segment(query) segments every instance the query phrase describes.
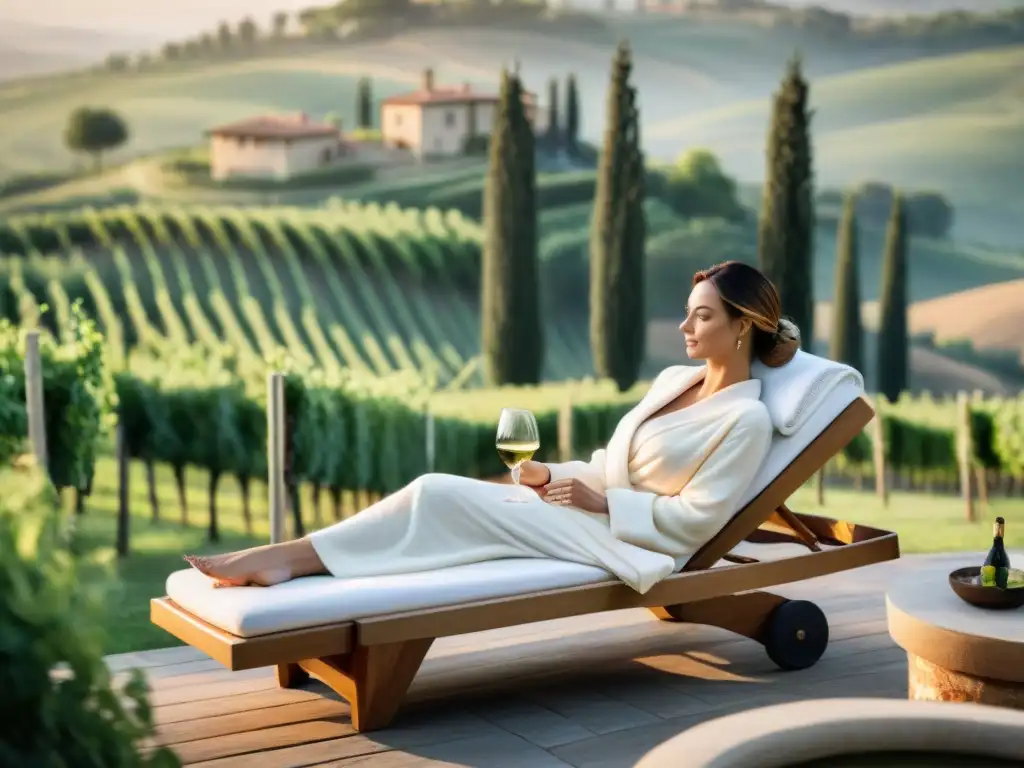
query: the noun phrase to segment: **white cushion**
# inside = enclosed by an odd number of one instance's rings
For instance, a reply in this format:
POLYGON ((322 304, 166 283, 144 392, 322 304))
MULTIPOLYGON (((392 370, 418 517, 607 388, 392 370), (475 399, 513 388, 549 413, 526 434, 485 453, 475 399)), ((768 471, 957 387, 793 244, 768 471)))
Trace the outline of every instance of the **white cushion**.
POLYGON ((824 398, 808 413, 799 430, 787 435, 776 432, 773 436, 771 447, 756 476, 741 499, 738 509, 744 507, 779 476, 850 404, 863 394, 863 387, 859 380, 847 377, 836 382, 824 398))
MULTIPOLYGON (((175 571, 166 580, 167 595, 180 607, 209 623, 236 636, 248 638, 278 632, 331 624, 385 614, 439 607, 553 589, 560 589, 613 581, 614 577, 601 568, 548 559, 517 558, 484 562, 420 573, 352 579, 340 579, 329 576, 306 577, 267 588, 249 587, 214 589, 212 580, 193 569, 175 571)), ((801 545, 786 543, 756 544, 743 541, 733 552, 762 560, 773 560, 808 553, 801 545)), ((733 565, 725 560, 716 565, 733 565)))
POLYGON ((781 435, 791 435, 798 431, 825 401, 832 390, 844 382, 853 382, 863 391, 864 384, 862 374, 852 367, 798 350, 793 359, 785 365, 777 368, 771 368, 756 360, 752 366, 752 376, 762 382, 761 400, 767 407, 775 428, 781 435))
MULTIPOLYGON (((601 568, 548 559, 505 559, 418 573, 355 579, 340 579, 328 576, 306 577, 268 588, 253 587, 214 589, 209 578, 192 569, 173 572, 166 581, 166 594, 179 606, 216 627, 243 638, 394 613, 611 581, 615 578, 601 568)), ((836 381, 804 416, 801 430, 791 435, 775 434, 770 452, 738 508, 742 508, 776 478, 863 391, 861 379, 845 376, 836 381)), ((757 544, 742 541, 732 552, 764 561, 806 554, 806 547, 789 543, 757 544)))

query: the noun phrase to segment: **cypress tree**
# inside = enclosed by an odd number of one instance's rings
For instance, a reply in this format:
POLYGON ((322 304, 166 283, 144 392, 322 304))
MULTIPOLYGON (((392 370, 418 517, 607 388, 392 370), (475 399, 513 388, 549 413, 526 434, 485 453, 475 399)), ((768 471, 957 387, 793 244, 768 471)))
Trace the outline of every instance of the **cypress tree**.
POLYGON ((643 208, 644 192, 644 161, 639 142, 639 120, 635 89, 628 83, 633 64, 628 46, 623 42, 618 48, 612 67, 603 147, 597 178, 590 247, 590 338, 595 371, 598 376, 611 378, 623 392, 636 382, 645 355, 646 321, 644 286, 644 246, 646 227, 643 208))
POLYGON ((481 293, 482 339, 485 378, 492 385, 537 383, 541 378, 544 348, 540 309, 533 132, 524 111, 522 87, 517 75, 504 71, 502 75, 501 92, 491 132, 489 166, 483 198, 484 240, 481 293))
POLYGON ((358 87, 358 102, 357 106, 358 124, 361 129, 367 129, 371 128, 373 124, 371 87, 369 79, 364 77, 359 80, 358 87))
POLYGON ((813 276, 815 216, 814 212, 812 154, 809 132, 811 117, 808 107, 808 86, 802 75, 799 57, 789 62, 787 72, 774 99, 772 122, 768 139, 766 176, 758 230, 758 247, 760 268, 779 290, 783 313, 796 323, 809 351, 814 337, 813 321, 814 317, 813 276))
POLYGON ((907 248, 906 213, 902 196, 897 193, 894 198, 887 228, 883 266, 878 335, 878 360, 877 369, 878 391, 893 403, 908 384, 909 348, 907 309, 907 248))
POLYGON ((567 77, 566 92, 565 137, 566 148, 571 154, 576 152, 579 129, 579 107, 578 94, 575 76, 571 74, 567 77))
POLYGON ((559 93, 558 80, 552 77, 549 82, 549 93, 548 97, 549 109, 548 126, 547 131, 548 139, 552 146, 557 147, 560 145, 559 136, 559 104, 558 106, 559 93))
POLYGON ((863 371, 862 326, 860 312, 859 270, 858 266, 859 255, 856 213, 856 195, 850 194, 846 200, 837 235, 837 249, 835 271, 835 283, 830 350, 831 358, 863 371))

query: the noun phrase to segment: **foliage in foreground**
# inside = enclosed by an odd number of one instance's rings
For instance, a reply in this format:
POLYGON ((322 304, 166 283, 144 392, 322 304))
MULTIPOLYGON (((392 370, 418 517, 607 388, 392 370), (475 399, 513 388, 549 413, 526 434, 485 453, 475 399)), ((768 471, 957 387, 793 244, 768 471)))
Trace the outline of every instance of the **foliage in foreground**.
POLYGON ((4 715, 0 720, 0 765, 39 768, 168 768, 179 765, 176 755, 163 747, 141 755, 141 743, 155 733, 145 682, 137 669, 123 687, 116 685, 102 657, 104 605, 111 583, 108 568, 100 557, 79 555, 74 533, 63 524, 56 494, 39 471, 0 469, 0 689, 4 697, 4 715))
MULTIPOLYGON (((50 478, 57 488, 89 489, 92 482, 97 448, 104 434, 112 426, 113 386, 105 361, 105 340, 77 301, 68 311, 68 320, 59 340, 47 332, 40 335, 45 427, 50 478)), ((5 319, 0 319, 0 464, 5 464, 22 449, 28 429, 24 354, 26 329, 15 326, 5 319)))

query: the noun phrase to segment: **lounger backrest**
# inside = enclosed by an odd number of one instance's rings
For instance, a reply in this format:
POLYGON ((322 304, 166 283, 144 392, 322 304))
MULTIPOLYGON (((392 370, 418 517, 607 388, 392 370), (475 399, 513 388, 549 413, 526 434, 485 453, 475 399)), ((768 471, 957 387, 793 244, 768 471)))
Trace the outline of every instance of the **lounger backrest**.
POLYGON ((760 526, 804 483, 858 435, 873 417, 873 409, 863 396, 863 378, 854 368, 800 351, 788 365, 772 369, 755 362, 751 373, 762 382, 761 398, 768 408, 775 430, 772 447, 759 472, 745 494, 740 508, 722 530, 689 559, 683 570, 690 571, 711 567, 760 526))

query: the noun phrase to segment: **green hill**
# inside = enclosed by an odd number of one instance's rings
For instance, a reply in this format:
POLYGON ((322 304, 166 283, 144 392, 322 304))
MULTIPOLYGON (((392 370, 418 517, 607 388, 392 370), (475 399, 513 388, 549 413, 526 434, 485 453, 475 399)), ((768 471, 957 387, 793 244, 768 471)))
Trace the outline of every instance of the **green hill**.
MULTIPOLYGON (((1019 193, 1024 161, 1019 142, 1024 132, 1024 94, 1021 77, 1024 66, 1024 45, 1012 48, 919 60, 818 79, 811 82, 816 172, 819 185, 840 187, 873 178, 906 187, 936 189, 944 192, 957 204, 959 236, 984 242, 1021 242, 1017 224, 1024 211, 1024 198, 1019 193)), ((655 147, 674 141, 678 145, 711 147, 727 168, 744 179, 763 176, 765 135, 770 101, 759 99, 648 125, 648 136, 655 147)))

